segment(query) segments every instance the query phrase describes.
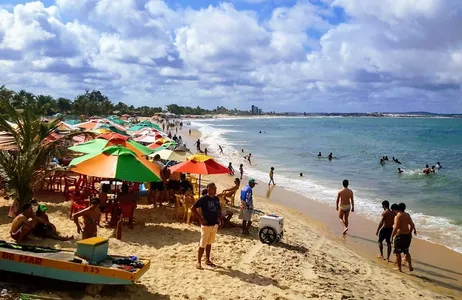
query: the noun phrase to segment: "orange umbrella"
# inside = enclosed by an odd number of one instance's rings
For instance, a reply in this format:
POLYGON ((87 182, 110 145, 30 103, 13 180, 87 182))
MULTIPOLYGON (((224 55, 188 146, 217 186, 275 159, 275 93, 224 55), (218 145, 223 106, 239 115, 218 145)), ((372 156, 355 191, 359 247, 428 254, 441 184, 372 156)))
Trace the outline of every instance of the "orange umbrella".
POLYGON ((186 173, 199 174, 199 196, 200 194, 200 189, 201 175, 222 174, 229 174, 229 169, 215 161, 212 157, 201 154, 195 154, 188 157, 186 161, 173 166, 169 168, 171 172, 179 172, 186 173))
POLYGON ((111 132, 107 132, 109 133, 104 133, 97 136, 96 138, 106 139, 107 140, 112 140, 114 139, 126 141, 130 138, 128 136, 120 135, 122 134, 111 132))
POLYGON ((70 164, 70 168, 73 172, 85 175, 103 178, 110 178, 135 182, 147 182, 160 181, 161 176, 160 175, 161 170, 160 166, 150 162, 146 159, 138 156, 132 151, 119 145, 108 147, 97 153, 92 153, 73 159, 70 164))

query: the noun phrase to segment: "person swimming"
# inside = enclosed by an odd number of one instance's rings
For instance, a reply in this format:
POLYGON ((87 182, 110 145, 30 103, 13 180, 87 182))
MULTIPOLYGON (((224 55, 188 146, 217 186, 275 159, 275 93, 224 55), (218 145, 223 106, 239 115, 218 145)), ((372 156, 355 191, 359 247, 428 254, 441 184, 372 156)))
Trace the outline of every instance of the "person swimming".
POLYGON ((439 169, 443 168, 442 167, 440 163, 441 162, 437 162, 436 168, 439 169))
POLYGON ((303 177, 303 173, 300 173, 300 177, 303 177))
POLYGON ((317 156, 320 157, 322 157, 322 155, 320 151, 317 156))
POLYGON ((400 168, 398 168, 398 174, 400 174, 404 172, 405 171, 400 168))
POLYGON ((385 161, 383 157, 380 159, 380 164, 383 165, 385 164, 385 161))
POLYGON ((431 171, 432 173, 436 173, 436 171, 435 166, 432 166, 431 171))
POLYGON ((428 164, 426 164, 426 166, 423 171, 423 173, 427 175, 430 174, 431 171, 428 164))
POLYGON ((334 158, 332 152, 328 155, 328 159, 331 160, 334 158))

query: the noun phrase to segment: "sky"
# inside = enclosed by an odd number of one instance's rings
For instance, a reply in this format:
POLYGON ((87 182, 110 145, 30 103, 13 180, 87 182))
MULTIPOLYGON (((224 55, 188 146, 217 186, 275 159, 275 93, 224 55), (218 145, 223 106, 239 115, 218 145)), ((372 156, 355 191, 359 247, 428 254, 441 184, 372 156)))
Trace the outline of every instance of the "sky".
POLYGON ((172 103, 209 108, 220 106, 249 110, 252 104, 265 111, 330 112, 395 112, 426 111, 442 113, 462 113, 462 0, 239 0, 217 1, 193 0, 47 0, 31 2, 12 0, 0 0, 0 84, 15 90, 25 89, 32 92, 73 99, 87 89, 98 89, 115 102, 120 101, 137 106, 163 106, 172 103))

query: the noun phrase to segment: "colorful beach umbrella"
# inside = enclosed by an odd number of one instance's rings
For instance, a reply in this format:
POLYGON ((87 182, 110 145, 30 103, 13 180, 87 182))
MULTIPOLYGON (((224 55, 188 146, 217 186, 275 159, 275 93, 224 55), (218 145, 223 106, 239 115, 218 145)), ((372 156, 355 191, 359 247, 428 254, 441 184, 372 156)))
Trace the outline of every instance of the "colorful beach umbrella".
POLYGON ((121 129, 115 126, 108 124, 103 123, 99 123, 95 129, 100 129, 102 128, 107 129, 115 133, 116 133, 127 136, 129 135, 124 131, 126 130, 121 130, 121 129))
POLYGON ((156 155, 159 155, 161 159, 171 161, 182 162, 192 155, 192 153, 188 151, 178 151, 173 149, 169 149, 162 147, 155 150, 154 149, 154 153, 153 153, 148 156, 153 157, 156 155))
POLYGON ((161 181, 160 176, 161 169, 160 166, 150 162, 146 159, 136 155, 133 151, 119 145, 104 148, 102 151, 96 153, 92 153, 73 159, 69 165, 71 171, 84 175, 103 178, 107 178, 130 181, 133 182, 146 182, 161 181))
POLYGON ((138 155, 144 156, 150 154, 154 152, 154 150, 144 146, 132 140, 114 139, 108 140, 99 138, 74 146, 70 147, 69 150, 77 152, 86 153, 93 153, 102 151, 103 149, 107 147, 116 145, 120 145, 134 152, 138 155))
POLYGON ((168 141, 166 142, 157 140, 157 141, 146 146, 147 147, 151 149, 156 149, 160 147, 165 147, 165 148, 174 146, 173 147, 177 146, 177 143, 173 141, 168 141))
POLYGON ((108 132, 110 133, 106 133, 98 135, 96 138, 99 138, 108 140, 117 139, 123 140, 127 140, 130 138, 127 136, 112 132, 108 132))
POLYGON ((201 175, 222 174, 229 174, 229 169, 215 161, 212 157, 201 154, 195 154, 188 157, 186 161, 173 166, 169 168, 172 173, 175 172, 198 174, 199 176, 199 189, 198 193, 200 196, 201 175))

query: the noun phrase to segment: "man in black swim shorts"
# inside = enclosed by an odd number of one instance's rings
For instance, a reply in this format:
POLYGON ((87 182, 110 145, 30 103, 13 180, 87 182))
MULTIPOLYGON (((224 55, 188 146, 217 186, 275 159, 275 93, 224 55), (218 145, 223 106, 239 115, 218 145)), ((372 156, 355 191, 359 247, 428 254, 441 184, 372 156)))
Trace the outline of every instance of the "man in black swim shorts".
POLYGON ((404 253, 409 266, 409 270, 413 271, 411 256, 409 252, 409 248, 411 243, 412 237, 412 232, 415 228, 414 224, 410 216, 405 212, 406 206, 404 203, 399 203, 397 210, 398 212, 394 220, 394 226, 392 235, 392 239, 394 236, 394 252, 396 255, 396 261, 399 271, 402 272, 401 265, 401 253, 404 253))
POLYGON ((394 212, 390 210, 390 206, 389 201, 386 200, 382 202, 382 208, 385 210, 382 214, 382 218, 378 226, 376 233, 379 237, 378 241, 379 245, 380 254, 379 258, 384 259, 383 252, 383 241, 385 240, 387 244, 387 262, 390 262, 391 248, 391 238, 393 230, 393 225, 395 216, 394 212))

